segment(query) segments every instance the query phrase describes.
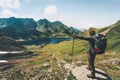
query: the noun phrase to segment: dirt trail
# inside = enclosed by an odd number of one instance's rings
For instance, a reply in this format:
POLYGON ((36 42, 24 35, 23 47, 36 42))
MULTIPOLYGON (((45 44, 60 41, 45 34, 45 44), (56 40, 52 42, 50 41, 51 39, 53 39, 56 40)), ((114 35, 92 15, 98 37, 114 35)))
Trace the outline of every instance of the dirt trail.
MULTIPOLYGON (((103 71, 103 70, 96 68, 95 67, 96 72, 95 75, 96 73, 96 78, 94 79, 89 78, 85 75, 92 73, 90 71, 86 69, 86 66, 88 65, 83 65, 79 67, 75 64, 77 63, 75 63, 70 64, 65 61, 60 59, 54 55, 52 57, 56 58, 58 63, 58 66, 61 62, 64 63, 64 68, 65 68, 72 72, 73 76, 77 79, 75 80, 113 80, 107 75, 108 74, 103 71)), ((83 62, 80 61, 76 62, 80 64, 83 62)))
MULTIPOLYGON (((96 71, 96 78, 94 79, 89 78, 85 75, 90 74, 90 71, 86 69, 86 66, 88 65, 83 65, 79 67, 79 66, 76 65, 76 63, 70 64, 65 61, 60 59, 54 55, 51 56, 54 58, 56 58, 57 61, 59 66, 62 66, 61 63, 64 64, 64 68, 65 68, 72 72, 73 76, 77 79, 75 80, 112 80, 105 72, 97 68, 95 69, 96 71)), ((2 68, 0 70, 3 70, 3 69, 4 68, 4 69, 5 70, 12 67, 14 65, 10 64, 9 66, 5 67, 0 67, 2 68)), ((16 61, 14 59, 15 62, 20 61, 19 60, 19 59, 16 61)), ((80 60, 79 63, 82 63, 80 60)), ((21 60, 22 60, 22 59, 21 58, 21 60)), ((12 61, 13 61, 13 60, 12 60, 12 61)))

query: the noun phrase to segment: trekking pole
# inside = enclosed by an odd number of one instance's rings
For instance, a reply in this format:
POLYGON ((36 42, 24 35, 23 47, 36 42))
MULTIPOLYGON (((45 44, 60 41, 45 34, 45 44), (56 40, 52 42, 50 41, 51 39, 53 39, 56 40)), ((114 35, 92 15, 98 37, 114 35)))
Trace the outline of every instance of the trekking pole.
POLYGON ((73 39, 72 46, 71 57, 71 63, 72 65, 72 60, 74 49, 74 37, 73 39))
MULTIPOLYGON (((74 51, 74 44, 75 38, 72 38, 72 48, 70 56, 70 68, 69 75, 72 76, 73 76, 72 69, 73 69, 72 62, 73 55, 74 51)), ((72 77, 72 80, 76 80, 76 78, 74 77, 72 77)), ((74 33, 73 32, 73 34, 74 34, 74 33)))

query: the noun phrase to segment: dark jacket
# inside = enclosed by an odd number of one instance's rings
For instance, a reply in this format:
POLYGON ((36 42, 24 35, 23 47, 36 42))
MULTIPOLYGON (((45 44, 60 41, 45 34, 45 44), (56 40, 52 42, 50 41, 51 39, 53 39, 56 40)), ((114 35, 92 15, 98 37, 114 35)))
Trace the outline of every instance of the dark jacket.
POLYGON ((92 49, 93 51, 95 44, 95 38, 94 40, 93 36, 88 37, 78 36, 80 37, 76 37, 82 40, 84 40, 88 41, 90 45, 89 50, 90 53, 92 51, 93 53, 92 49))

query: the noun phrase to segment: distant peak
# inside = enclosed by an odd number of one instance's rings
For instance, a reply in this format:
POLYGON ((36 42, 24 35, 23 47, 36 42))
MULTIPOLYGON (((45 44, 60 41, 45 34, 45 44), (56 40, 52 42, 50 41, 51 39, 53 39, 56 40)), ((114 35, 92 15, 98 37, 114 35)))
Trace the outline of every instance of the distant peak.
POLYGON ((45 19, 39 19, 38 22, 42 22, 40 21, 45 22, 49 22, 50 24, 50 21, 48 19, 44 18, 45 19))
POLYGON ((8 18, 13 18, 14 19, 16 17, 10 17, 8 18))
POLYGON ((120 23, 120 20, 118 20, 117 23, 120 23))

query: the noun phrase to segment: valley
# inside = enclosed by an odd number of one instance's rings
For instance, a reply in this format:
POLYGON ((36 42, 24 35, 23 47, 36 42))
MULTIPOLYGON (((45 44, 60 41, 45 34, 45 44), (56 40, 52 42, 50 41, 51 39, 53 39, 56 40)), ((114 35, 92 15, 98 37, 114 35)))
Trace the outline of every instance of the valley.
MULTIPOLYGON (((81 71, 78 71, 82 69, 85 69, 82 71, 84 74, 84 70, 86 71, 85 67, 88 63, 88 54, 87 52, 89 47, 88 42, 82 40, 76 39, 75 38, 74 45, 73 55, 72 52, 73 41, 72 38, 71 39, 69 34, 69 38, 66 38, 66 35, 62 35, 62 38, 61 37, 57 38, 53 38, 53 39, 53 43, 49 42, 52 41, 52 40, 41 40, 43 41, 47 41, 48 43, 41 42, 41 44, 37 44, 29 42, 30 43, 32 44, 27 45, 23 45, 18 42, 15 41, 15 39, 9 38, 10 36, 5 37, 1 36, 0 41, 1 42, 0 46, 1 51, 7 51, 5 50, 12 51, 19 51, 23 50, 23 52, 19 53, 14 53, 10 54, 10 53, 3 55, 5 54, 0 54, 0 60, 5 60, 9 61, 7 62, 0 63, 0 79, 3 80, 10 80, 8 79, 15 80, 79 80, 77 74, 80 74, 81 71), (59 41, 59 39, 64 39, 62 40, 59 41), (56 39, 58 39, 58 40, 57 42, 56 39), (74 72, 75 70, 76 72, 76 73, 74 72)), ((98 32, 96 33, 106 33, 108 42, 107 48, 105 53, 101 55, 97 55, 96 58, 95 62, 96 70, 101 69, 99 70, 103 70, 97 73, 99 73, 103 71, 106 73, 102 76, 107 76, 107 78, 97 76, 97 79, 106 80, 119 80, 120 78, 120 44, 120 34, 119 36, 120 30, 120 23, 119 21, 111 25, 101 29, 91 28, 94 29, 98 32)), ((50 24, 49 22, 49 25, 50 29, 43 28, 43 25, 41 28, 39 27, 40 30, 42 27, 42 31, 49 31, 43 34, 45 34, 49 32, 52 33, 51 28, 55 29, 52 27, 52 23, 50 24)), ((82 36, 88 36, 88 30, 83 31, 85 32, 81 32, 77 35, 82 36)), ((43 19, 41 24, 45 24, 43 19)), ((63 34, 64 31, 59 33, 63 34)), ((31 39, 34 40, 36 39, 31 39)), ((86 72, 85 75, 87 74, 86 72)))

